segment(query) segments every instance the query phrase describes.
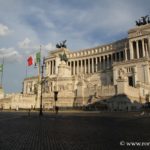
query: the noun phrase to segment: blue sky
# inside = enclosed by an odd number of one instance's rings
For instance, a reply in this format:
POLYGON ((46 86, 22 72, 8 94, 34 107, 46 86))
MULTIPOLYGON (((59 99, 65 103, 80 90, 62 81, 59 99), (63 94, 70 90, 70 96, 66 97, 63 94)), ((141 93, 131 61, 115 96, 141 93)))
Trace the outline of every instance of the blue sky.
MULTIPOLYGON (((2 58, 5 57, 3 85, 6 92, 20 92, 22 89, 22 82, 25 76, 26 68, 26 60, 28 56, 32 55, 39 50, 40 45, 42 45, 42 49, 43 55, 47 55, 50 50, 55 49, 55 44, 63 40, 67 40, 67 45, 69 49, 73 51, 96 46, 111 42, 122 38, 127 37, 127 31, 135 26, 135 20, 139 19, 140 17, 150 13, 150 0, 0 0, 0 62, 2 62, 2 58)), ((28 76, 32 76, 37 73, 37 70, 32 67, 28 67, 28 76)))

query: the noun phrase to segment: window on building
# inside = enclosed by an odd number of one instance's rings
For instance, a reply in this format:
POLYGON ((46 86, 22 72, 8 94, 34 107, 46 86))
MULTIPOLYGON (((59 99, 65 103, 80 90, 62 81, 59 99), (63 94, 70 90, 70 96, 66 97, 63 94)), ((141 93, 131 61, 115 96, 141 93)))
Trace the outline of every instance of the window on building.
POLYGON ((132 86, 133 88, 134 84, 133 76, 129 76, 128 79, 129 86, 132 86))

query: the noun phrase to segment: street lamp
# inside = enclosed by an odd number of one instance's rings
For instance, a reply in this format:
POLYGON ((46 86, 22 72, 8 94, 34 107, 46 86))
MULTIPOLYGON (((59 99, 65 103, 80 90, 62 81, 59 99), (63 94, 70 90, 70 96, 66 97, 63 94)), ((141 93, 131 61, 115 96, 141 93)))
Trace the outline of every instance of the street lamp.
POLYGON ((39 116, 43 116, 42 103, 43 94, 42 96, 43 88, 43 75, 44 71, 43 70, 44 66, 42 64, 41 69, 41 76, 42 74, 41 79, 41 89, 40 102, 40 107, 39 116))
POLYGON ((44 77, 44 72, 45 62, 45 58, 43 58, 43 62, 41 66, 40 65, 41 69, 41 89, 40 102, 40 107, 39 116, 43 116, 43 109, 42 105, 43 95, 43 91, 44 77))

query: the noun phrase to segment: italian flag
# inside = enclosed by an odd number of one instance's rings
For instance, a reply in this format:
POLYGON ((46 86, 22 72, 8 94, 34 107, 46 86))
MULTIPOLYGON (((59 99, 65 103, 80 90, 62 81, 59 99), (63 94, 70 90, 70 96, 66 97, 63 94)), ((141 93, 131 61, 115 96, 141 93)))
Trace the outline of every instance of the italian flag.
POLYGON ((28 66, 31 66, 33 64, 33 60, 32 56, 29 56, 27 60, 28 64, 28 66))
POLYGON ((34 55, 29 56, 27 60, 28 66, 32 66, 34 64, 36 67, 36 64, 40 64, 41 58, 41 54, 42 53, 38 52, 34 55))

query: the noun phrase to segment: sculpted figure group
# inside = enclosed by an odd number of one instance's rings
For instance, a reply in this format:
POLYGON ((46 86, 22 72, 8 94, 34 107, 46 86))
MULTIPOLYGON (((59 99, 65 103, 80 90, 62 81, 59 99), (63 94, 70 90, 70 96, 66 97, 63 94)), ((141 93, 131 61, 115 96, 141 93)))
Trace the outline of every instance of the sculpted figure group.
POLYGON ((57 42, 56 47, 57 48, 67 48, 66 43, 67 40, 65 40, 59 43, 61 44, 58 44, 57 42))
POLYGON ((147 16, 143 16, 137 21, 135 21, 137 26, 146 25, 144 24, 149 24, 150 23, 150 19, 149 15, 145 15, 147 16))

